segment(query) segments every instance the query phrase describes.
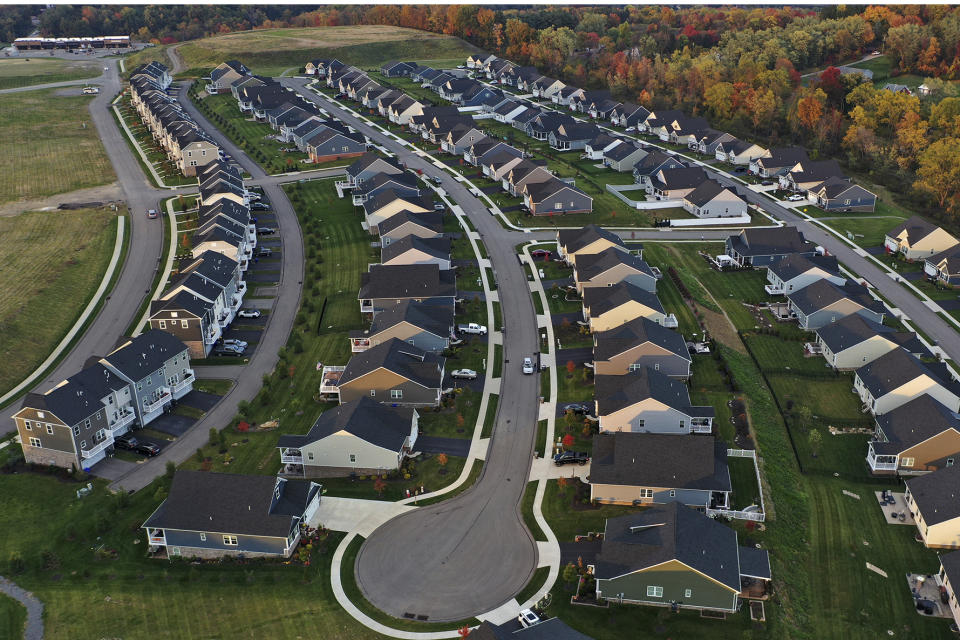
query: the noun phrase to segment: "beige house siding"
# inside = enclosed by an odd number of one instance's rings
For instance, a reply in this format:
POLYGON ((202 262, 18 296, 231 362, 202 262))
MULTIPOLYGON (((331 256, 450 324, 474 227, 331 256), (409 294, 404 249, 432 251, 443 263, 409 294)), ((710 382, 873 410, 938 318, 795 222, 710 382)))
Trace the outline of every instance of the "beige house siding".
POLYGON ((630 302, 596 317, 590 315, 589 320, 590 330, 595 332, 600 331, 606 331, 620 326, 638 317, 643 317, 662 325, 665 315, 637 302, 630 302))
POLYGON ((241 261, 238 255, 238 246, 224 241, 204 241, 192 248, 192 255, 195 259, 209 250, 225 256, 237 262, 241 261))
POLYGON ((644 433, 671 433, 684 434, 690 432, 690 421, 688 416, 652 398, 648 398, 617 411, 602 415, 597 411, 600 432, 614 432, 618 431, 644 433), (643 427, 638 423, 643 420, 643 427))
POLYGON ((899 346, 879 336, 874 336, 865 341, 835 354, 831 353, 824 344, 824 354, 830 353, 827 361, 836 368, 843 370, 855 369, 865 365, 899 347, 899 346))
POLYGON ((956 397, 933 380, 926 376, 921 376, 876 400, 876 406, 872 409, 875 415, 886 413, 925 393, 930 395, 954 411, 960 410, 960 403, 956 397))
POLYGON ((429 210, 401 199, 390 203, 381 208, 375 212, 366 216, 366 220, 372 233, 375 233, 376 224, 377 225, 397 214, 401 211, 406 210, 416 213, 423 213, 429 210))
POLYGON ((323 470, 327 468, 347 468, 353 471, 367 473, 399 469, 400 453, 374 445, 343 430, 327 437, 300 448, 304 462, 305 476, 308 468, 312 468, 310 477, 322 477, 323 470))
POLYGON ((394 259, 381 263, 389 266, 398 265, 435 264, 442 270, 450 269, 450 260, 429 255, 422 251, 416 249, 412 249, 397 256, 394 259))
POLYGON ((913 246, 907 246, 901 239, 901 247, 906 258, 912 260, 925 258, 950 248, 958 243, 957 239, 941 228, 938 228, 922 239, 913 246))
POLYGON ((651 292, 655 292, 656 282, 655 278, 649 276, 627 265, 619 264, 600 274, 591 280, 586 281, 580 280, 577 271, 574 272, 576 288, 582 294, 584 288, 611 286, 622 281, 627 281, 651 292))
POLYGON ((380 402, 387 404, 395 403, 402 405, 436 406, 438 402, 438 394, 436 389, 428 389, 405 378, 393 372, 381 368, 339 386, 340 399, 341 405, 365 397, 371 397, 380 402), (402 398, 396 399, 391 398, 391 390, 402 390, 402 398), (372 396, 371 391, 376 392, 372 396))
POLYGON ((608 360, 594 360, 595 374, 600 375, 628 375, 630 365, 635 363, 644 358, 665 358, 672 359, 678 356, 664 348, 650 342, 646 342, 621 353, 608 360))
POLYGON ((563 253, 568 263, 575 265, 577 257, 583 255, 590 255, 599 253, 607 249, 612 247, 620 250, 624 250, 624 248, 605 238, 601 238, 580 249, 574 253, 567 252, 566 247, 563 247, 563 253))

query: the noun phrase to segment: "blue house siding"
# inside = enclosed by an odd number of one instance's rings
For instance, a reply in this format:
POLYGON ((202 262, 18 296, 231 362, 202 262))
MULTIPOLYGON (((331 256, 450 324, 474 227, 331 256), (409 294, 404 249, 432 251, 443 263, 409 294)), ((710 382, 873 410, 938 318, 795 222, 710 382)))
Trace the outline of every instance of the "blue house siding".
POLYGON ((830 211, 850 209, 856 211, 873 211, 875 208, 876 200, 875 196, 868 197, 864 197, 851 199, 839 199, 824 201, 821 200, 821 207, 825 210, 830 211))
POLYGON ((705 507, 710 502, 711 492, 707 490, 685 489, 664 490, 654 491, 652 502, 659 504, 665 504, 673 502, 677 502, 692 507, 705 507), (674 495, 670 495, 672 490, 674 495))
POLYGON ((223 544, 223 533, 183 531, 167 529, 165 533, 168 552, 172 546, 182 548, 181 555, 190 556, 188 549, 196 549, 203 550, 207 556, 210 552, 227 553, 241 553, 264 554, 283 556, 286 545, 286 538, 237 535, 238 542, 236 546, 223 544), (205 541, 200 537, 205 536, 205 541))

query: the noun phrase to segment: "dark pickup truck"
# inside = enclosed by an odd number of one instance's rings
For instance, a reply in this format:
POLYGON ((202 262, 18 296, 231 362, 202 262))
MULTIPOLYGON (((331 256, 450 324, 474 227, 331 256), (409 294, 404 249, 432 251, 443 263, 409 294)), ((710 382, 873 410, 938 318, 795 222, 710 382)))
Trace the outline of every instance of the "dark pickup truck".
POLYGON ((589 456, 586 452, 568 451, 564 451, 554 455, 554 462, 556 466, 562 466, 566 464, 572 464, 585 465, 589 460, 589 456))

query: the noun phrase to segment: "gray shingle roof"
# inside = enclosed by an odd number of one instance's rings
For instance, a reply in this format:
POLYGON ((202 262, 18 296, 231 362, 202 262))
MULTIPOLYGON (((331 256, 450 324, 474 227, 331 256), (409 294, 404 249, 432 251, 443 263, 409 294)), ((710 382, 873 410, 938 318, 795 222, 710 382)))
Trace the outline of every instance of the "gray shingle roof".
POLYGON ((701 183, 683 198, 694 206, 703 206, 709 203, 727 189, 716 181, 707 179, 701 183))
POLYGON ((389 370, 427 388, 441 388, 443 359, 398 339, 393 338, 388 341, 352 356, 341 376, 339 383, 341 386, 366 374, 381 368, 389 370))
POLYGON ((471 631, 469 636, 470 640, 592 640, 592 638, 571 628, 558 618, 554 617, 531 626, 518 628, 515 619, 499 626, 486 621, 471 631))
POLYGON ((378 234, 383 235, 404 224, 409 223, 415 224, 438 233, 442 232, 443 227, 442 214, 431 211, 427 212, 412 212, 408 210, 404 210, 392 216, 378 225, 378 234))
POLYGON ((309 481, 287 480, 270 476, 233 474, 178 470, 175 475, 167 498, 142 526, 166 529, 286 538, 294 524, 296 518, 300 518, 314 492, 309 481), (281 490, 281 500, 275 500, 275 490, 279 482, 281 490))
POLYGON ((437 264, 424 264, 422 265, 373 265, 368 272, 361 275, 361 288, 358 299, 399 298, 455 297, 456 293, 455 275, 452 270, 440 270, 437 264))
POLYGON ((648 264, 640 257, 613 247, 611 247, 597 254, 584 255, 578 258, 575 270, 578 282, 588 282, 618 265, 625 265, 652 278, 656 278, 648 264))
POLYGON ((418 250, 430 256, 440 259, 450 260, 450 239, 442 237, 436 238, 423 238, 413 235, 408 235, 389 244, 381 250, 381 262, 388 262, 411 250, 418 250))
POLYGON ((174 336, 164 331, 152 329, 123 343, 120 347, 104 357, 107 362, 133 381, 138 381, 157 370, 169 359, 179 354, 187 352, 187 347, 174 336))
POLYGON ((69 426, 77 424, 105 408, 100 400, 111 392, 123 389, 127 383, 100 364, 96 363, 67 378, 66 381, 44 394, 36 393, 27 393, 21 404, 21 408, 29 408, 48 411, 69 426))
POLYGON ((809 160, 806 150, 800 147, 789 147, 773 148, 769 149, 769 157, 762 157, 757 160, 762 163, 765 168, 774 168, 791 167, 799 163, 809 160))
POLYGON ((398 200, 403 202, 412 206, 418 206, 423 209, 432 210, 433 206, 433 198, 427 193, 418 196, 412 195, 405 191, 399 191, 393 188, 387 188, 380 191, 363 203, 363 207, 366 214, 370 215, 391 204, 398 200))
POLYGON ((619 432, 596 434, 593 439, 593 456, 590 477, 591 484, 606 484, 667 489, 690 489, 710 491, 732 491, 731 482, 727 464, 727 445, 711 436, 619 432))
POLYGON ((768 268, 785 282, 799 275, 806 273, 816 267, 836 276, 840 275, 839 265, 836 257, 823 255, 805 256, 801 254, 791 254, 768 268))
POLYGON ((690 361, 691 357, 682 335, 643 317, 638 317, 616 328, 606 331, 594 333, 594 359, 600 361, 605 361, 639 345, 649 342, 665 349, 685 360, 690 361))
POLYGON ((756 228, 744 229, 737 235, 731 237, 733 247, 740 255, 753 256, 782 255, 792 253, 813 253, 816 245, 804 239, 803 235, 796 227, 785 226, 772 228, 756 228))
POLYGON ((942 386, 956 395, 960 395, 960 385, 954 381, 946 365, 942 363, 925 363, 902 348, 895 349, 858 369, 856 373, 874 399, 878 398, 925 374, 938 382, 942 386))
POLYGON ((687 385, 651 369, 645 368, 626 375, 596 375, 595 380, 595 397, 600 415, 606 415, 641 402, 646 399, 652 398, 674 409, 690 415, 691 404, 687 385))
POLYGON ((883 448, 895 453, 905 450, 945 431, 952 430, 960 432, 960 415, 954 412, 928 394, 923 394, 918 397, 897 408, 877 417, 877 424, 888 439, 883 448))
POLYGON ((625 244, 619 235, 595 225, 587 225, 580 229, 564 229, 558 230, 557 235, 558 241, 561 246, 565 248, 565 252, 569 254, 574 253, 594 242, 599 239, 606 239, 621 247, 625 247, 625 244))
POLYGON ((605 157, 611 160, 619 161, 626 158, 640 149, 638 144, 630 142, 622 142, 604 153, 605 157))
POLYGON ((801 289, 789 293, 785 296, 801 311, 806 315, 816 312, 840 300, 845 299, 852 301, 864 308, 879 313, 884 313, 885 309, 882 302, 873 298, 866 287, 850 280, 840 287, 825 279, 821 279, 801 289))
POLYGON ((739 546, 739 556, 740 572, 741 576, 764 579, 768 580, 772 579, 769 557, 767 550, 751 547, 739 546))
POLYGON ((590 316, 596 317, 631 301, 638 302, 660 313, 666 313, 656 294, 645 290, 627 282, 620 282, 610 287, 593 287, 585 289, 583 295, 583 304, 589 311, 590 316))
POLYGON ((281 448, 298 447, 315 442, 339 432, 344 431, 376 446, 392 451, 399 452, 410 435, 413 415, 413 409, 390 407, 365 396, 357 400, 329 409, 321 414, 306 435, 281 435, 276 446, 281 448))
POLYGON ((935 225, 917 216, 912 216, 885 234, 889 237, 896 237, 906 230, 908 244, 912 246, 939 228, 935 225))
POLYGON ((906 480, 906 484, 924 521, 928 525, 934 525, 960 517, 960 466, 951 466, 906 480))
POLYGON ((397 304, 377 313, 371 324, 370 329, 360 332, 351 332, 351 337, 374 336, 402 322, 406 322, 421 329, 442 337, 450 336, 454 321, 454 305, 427 305, 410 300, 404 300, 397 304))
POLYGON ((853 314, 838 321, 826 325, 816 330, 817 334, 824 343, 833 353, 837 353, 861 343, 877 335, 883 335, 885 339, 900 345, 911 353, 923 353, 925 349, 913 333, 903 332, 897 332, 894 328, 882 325, 869 320, 857 314, 853 314))

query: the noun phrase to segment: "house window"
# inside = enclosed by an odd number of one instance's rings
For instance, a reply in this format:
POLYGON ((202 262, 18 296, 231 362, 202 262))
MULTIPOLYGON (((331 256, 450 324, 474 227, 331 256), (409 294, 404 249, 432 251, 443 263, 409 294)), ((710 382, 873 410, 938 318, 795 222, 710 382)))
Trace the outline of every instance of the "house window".
POLYGON ((102 411, 98 411, 95 417, 97 420, 101 420, 102 418, 102 411))
POLYGON ((952 467, 954 464, 954 458, 948 458, 946 461, 946 467, 952 467))
POLYGON ((660 369, 660 363, 655 363, 655 365, 654 369, 657 371, 661 370, 660 369))
POLYGON ((308 452, 307 457, 308 455, 308 460, 314 460, 314 453, 312 452, 308 452))
POLYGON ((138 382, 137 385, 137 390, 142 392, 143 386, 142 382, 138 382))
POLYGON ((679 424, 680 424, 680 428, 682 429, 686 427, 686 422, 684 419, 680 419, 679 424))
POLYGON ((184 319, 182 320, 181 321, 181 327, 184 328, 188 328, 188 320, 184 319))
POLYGON ((913 467, 915 462, 915 458, 911 457, 905 457, 901 459, 901 466, 908 467, 913 467))
POLYGON ((371 389, 370 392, 370 397, 375 397, 376 395, 376 391, 375 389, 371 389))
POLYGON ((644 419, 638 419, 636 425, 637 423, 637 427, 639 430, 643 430, 645 425, 644 423, 645 423, 644 419))
POLYGON ((641 498, 652 498, 653 496, 653 490, 648 488, 643 488, 639 490, 640 499, 641 498))
POLYGON ((178 547, 171 547, 170 549, 171 551, 171 555, 178 556, 182 555, 181 554, 181 549, 178 547))
POLYGON ((356 461, 356 454, 349 454, 349 460, 351 463, 355 463, 356 461))
POLYGON ((670 492, 670 497, 676 497, 676 491, 675 489, 671 489, 670 492))
POLYGON ((206 541, 206 533, 202 532, 198 535, 200 535, 200 540, 202 541, 206 541))
POLYGON ((81 440, 80 443, 81 450, 82 449, 86 449, 87 447, 87 445, 85 440, 81 440))
POLYGON ((231 535, 223 535, 223 541, 224 545, 231 546, 238 546, 238 540, 237 536, 231 535))
POLYGON ((654 597, 659 598, 663 596, 663 587, 659 586, 654 586, 650 585, 652 586, 647 586, 647 597, 654 597))
POLYGON ((32 428, 31 421, 25 419, 24 424, 25 429, 29 431, 33 429, 32 428))
POLYGON ((556 204, 555 202, 555 209, 562 209, 563 207, 562 203, 561 202, 557 202, 556 204))
POLYGON ((402 399, 403 395, 403 394, 402 390, 396 389, 395 390, 391 390, 391 399, 402 399))
POLYGON ((86 419, 84 422, 84 426, 86 429, 90 429, 91 425, 91 423, 90 419, 86 419))
POLYGON ((166 329, 166 321, 164 320, 160 320, 158 324, 159 328, 159 329, 164 330, 166 329))
POLYGON ((41 448, 42 447, 40 439, 35 437, 31 437, 30 439, 29 437, 29 443, 31 447, 41 448))
POLYGON ((53 425, 51 424, 47 424, 46 426, 46 430, 48 434, 53 434, 54 432, 53 425))
POLYGON ((691 598, 692 596, 692 589, 685 589, 684 592, 684 597, 687 598, 691 598))
POLYGON ((81 426, 77 425, 73 428, 73 431, 75 436, 79 436, 80 434, 80 427, 81 426))
POLYGON ((631 372, 640 371, 643 367, 643 365, 638 363, 634 363, 629 365, 628 370, 631 372))

